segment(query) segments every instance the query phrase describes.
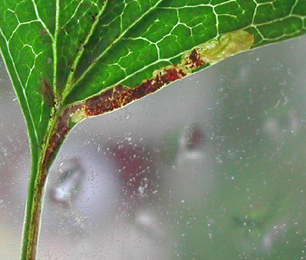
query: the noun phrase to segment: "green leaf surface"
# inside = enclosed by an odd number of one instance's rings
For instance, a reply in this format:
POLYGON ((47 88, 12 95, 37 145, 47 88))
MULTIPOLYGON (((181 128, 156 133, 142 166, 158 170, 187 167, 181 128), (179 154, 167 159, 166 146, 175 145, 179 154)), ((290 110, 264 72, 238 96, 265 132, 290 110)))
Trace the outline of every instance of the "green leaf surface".
POLYGON ((45 1, 39 0, 0 0, 0 48, 16 92, 26 120, 30 142, 32 159, 32 169, 27 206, 27 214, 24 235, 23 259, 35 259, 35 249, 37 241, 42 192, 49 167, 58 149, 73 125, 88 117, 112 111, 158 90, 164 86, 236 53, 303 34, 305 32, 306 0, 277 0, 273 1, 259 0, 129 0, 74 0, 70 1, 56 0, 45 1))
POLYGON ((74 102, 84 100, 120 83, 132 88, 152 77, 154 71, 169 65, 173 67, 183 54, 196 46, 217 38, 223 34, 239 30, 246 30, 253 34, 255 41, 251 48, 301 34, 305 31, 305 20, 306 6, 305 1, 297 0, 257 1, 209 1, 151 0, 125 1, 121 0, 103 1, 36 1, 32 0, 20 1, 2 1, 0 6, 1 24, 0 36, 2 52, 27 119, 31 140, 36 145, 41 145, 48 125, 53 103, 49 98, 54 96, 56 101, 67 106, 74 102))

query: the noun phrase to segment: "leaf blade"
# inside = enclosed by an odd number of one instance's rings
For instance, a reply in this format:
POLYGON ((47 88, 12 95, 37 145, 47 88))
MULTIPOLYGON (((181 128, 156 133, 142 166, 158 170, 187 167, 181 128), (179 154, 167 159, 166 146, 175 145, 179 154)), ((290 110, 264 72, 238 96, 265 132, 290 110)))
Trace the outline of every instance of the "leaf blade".
MULTIPOLYGON (((148 78, 151 78, 156 69, 160 69, 166 65, 176 65, 172 61, 198 45, 213 39, 219 38, 222 34, 243 29, 252 33, 255 37, 253 48, 284 39, 305 33, 305 11, 301 14, 297 15, 293 12, 298 1, 283 1, 280 0, 276 2, 280 5, 274 12, 267 14, 269 21, 260 19, 260 15, 256 15, 256 4, 250 5, 248 1, 218 1, 214 7, 212 4, 198 4, 202 1, 189 1, 189 7, 185 1, 164 1, 150 14, 150 18, 139 24, 132 24, 137 27, 126 33, 123 38, 110 47, 106 49, 109 53, 103 52, 97 55, 96 60, 80 76, 80 70, 76 80, 75 89, 67 100, 67 104, 83 100, 89 96, 93 96, 110 87, 115 86, 124 82, 139 70, 150 63, 153 65, 151 71, 146 73, 138 80, 131 80, 129 87, 135 87, 148 78), (172 21, 169 27, 164 26, 163 31, 158 38, 154 37, 156 33, 156 29, 154 23, 165 20, 165 16, 167 21, 172 21), (237 13, 236 9, 227 15, 220 7, 229 9, 229 3, 235 3, 240 13, 237 13), (198 9, 199 17, 191 19, 189 15, 194 8, 198 9), (216 14, 217 10, 220 14, 220 19, 216 14), (201 24, 197 28, 195 24, 201 24), (237 21, 233 24, 233 19, 237 21)), ((266 4, 257 6, 265 6, 266 4)))
MULTIPOLYGON (((24 6, 20 10, 20 14, 7 6, 1 5, 1 12, 11 13, 11 18, 17 21, 14 28, 0 27, 0 33, 2 42, 1 47, 2 53, 7 66, 17 94, 19 98, 24 113, 27 119, 32 145, 38 145, 42 143, 45 129, 46 130, 51 109, 44 101, 42 90, 41 91, 42 78, 52 82, 52 74, 49 69, 51 67, 47 61, 52 51, 44 49, 44 45, 39 31, 43 30, 43 26, 35 15, 35 10, 31 2, 27 8, 29 19, 22 13, 24 6), (38 66, 44 68, 45 72, 34 70, 38 66), (23 39, 19 34, 26 35, 28 41, 23 41, 23 39), (29 20, 35 17, 33 21, 29 20)), ((5 18, 1 23, 2 24, 6 22, 5 18)), ((12 1, 11 5, 15 5, 12 1)))
POLYGON ((24 236, 23 259, 35 259, 43 192, 48 170, 60 146, 74 124, 87 117, 102 114, 117 109, 158 90, 172 82, 216 63, 225 58, 245 50, 292 37, 305 33, 305 23, 306 9, 304 0, 276 0, 272 2, 264 0, 253 1, 245 0, 114 0, 75 0, 67 2, 56 0, 46 2, 42 0, 0 0, 0 48, 26 119, 31 148, 32 164, 27 205, 27 210, 24 236))

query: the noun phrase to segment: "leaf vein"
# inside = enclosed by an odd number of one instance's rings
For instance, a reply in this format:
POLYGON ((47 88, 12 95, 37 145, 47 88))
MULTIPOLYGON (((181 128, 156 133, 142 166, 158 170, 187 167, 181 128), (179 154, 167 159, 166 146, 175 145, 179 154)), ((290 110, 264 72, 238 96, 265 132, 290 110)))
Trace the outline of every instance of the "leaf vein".
POLYGON ((41 23, 43 27, 46 31, 47 33, 50 37, 52 41, 54 41, 54 37, 47 26, 41 18, 39 14, 39 13, 36 2, 34 1, 36 0, 32 0, 33 5, 34 7, 35 13, 39 22, 41 23))
POLYGON ((74 85, 75 86, 86 76, 89 71, 91 71, 96 64, 118 41, 122 39, 125 34, 137 24, 142 20, 142 18, 148 14, 156 8, 160 3, 164 1, 165 0, 159 0, 150 8, 145 12, 136 20, 121 33, 113 42, 113 43, 108 46, 92 63, 83 73, 77 80, 74 85))
POLYGON ((60 0, 56 0, 56 11, 55 22, 55 26, 54 39, 52 44, 53 52, 53 91, 56 96, 58 95, 57 78, 57 68, 58 62, 57 57, 58 59, 57 49, 57 45, 59 29, 59 12, 60 0))
POLYGON ((68 76, 65 88, 64 89, 62 94, 63 100, 68 95, 72 87, 73 82, 73 78, 75 74, 76 69, 80 60, 83 55, 85 49, 85 45, 88 43, 96 28, 102 15, 103 14, 108 2, 108 0, 105 0, 104 3, 91 27, 82 45, 79 49, 78 53, 76 55, 71 67, 71 69, 68 76))
MULTIPOLYGON (((22 93, 25 99, 26 106, 28 111, 29 111, 30 120, 31 122, 32 128, 34 132, 36 143, 39 144, 39 142, 38 133, 34 123, 34 118, 29 104, 27 95, 25 89, 25 88, 22 83, 21 78, 17 69, 13 58, 10 50, 9 43, 6 38, 1 27, 0 28, 0 32, 1 36, 5 39, 6 43, 6 46, 9 57, 13 66, 14 71, 16 75, 18 81, 22 90, 22 93)), ((12 83, 13 81, 11 77, 12 83)))

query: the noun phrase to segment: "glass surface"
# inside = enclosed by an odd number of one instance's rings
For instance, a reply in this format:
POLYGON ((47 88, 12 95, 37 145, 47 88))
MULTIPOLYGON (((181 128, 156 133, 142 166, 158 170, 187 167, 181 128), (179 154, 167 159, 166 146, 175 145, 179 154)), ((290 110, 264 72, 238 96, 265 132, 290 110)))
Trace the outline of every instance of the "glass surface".
MULTIPOLYGON (((306 37, 241 54, 174 84, 157 93, 113 113, 86 120, 75 127, 63 146, 50 172, 46 190, 38 260, 57 259, 62 260, 93 259, 123 260, 198 259, 218 260, 241 259, 306 259, 306 164, 305 160, 306 120, 306 37)), ((0 63, 0 247, 0 259, 14 260, 19 258, 19 250, 29 170, 29 154, 25 124, 3 63, 0 63)))

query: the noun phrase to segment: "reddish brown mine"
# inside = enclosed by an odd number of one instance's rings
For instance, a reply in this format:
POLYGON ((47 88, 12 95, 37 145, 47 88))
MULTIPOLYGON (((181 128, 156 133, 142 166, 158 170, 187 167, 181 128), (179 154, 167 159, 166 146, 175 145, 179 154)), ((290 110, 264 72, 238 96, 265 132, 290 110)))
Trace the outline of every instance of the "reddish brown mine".
POLYGON ((84 104, 79 104, 67 108, 63 111, 62 115, 59 119, 54 132, 52 136, 51 137, 46 155, 44 159, 43 168, 47 168, 53 156, 60 145, 61 144, 68 133, 70 129, 70 123, 69 125, 70 115, 72 114, 78 110, 83 108, 84 104))
POLYGON ((188 57, 190 62, 188 63, 192 69, 193 68, 199 67, 203 65, 204 65, 204 63, 199 54, 197 50, 195 48, 191 53, 189 57, 188 57))
POLYGON ((147 80, 138 86, 131 89, 127 88, 122 85, 118 85, 113 88, 106 91, 99 95, 86 100, 85 105, 85 111, 88 116, 92 116, 99 115, 104 113, 109 112, 124 106, 131 102, 139 99, 147 95, 155 92, 171 82, 182 78, 186 75, 183 70, 176 67, 166 69, 164 74, 155 76, 155 78, 147 80))
MULTIPOLYGON (((165 69, 165 72, 145 81, 135 88, 127 88, 122 85, 118 85, 104 92, 85 101, 85 104, 79 104, 65 109, 57 124, 56 129, 52 137, 51 137, 46 156, 44 160, 44 166, 47 167, 59 146, 69 132, 70 128, 69 123, 70 115, 80 109, 85 109, 86 116, 93 116, 106 113, 122 107, 133 101, 140 99, 149 94, 153 93, 170 83, 186 76, 184 69, 178 66, 174 66, 171 68, 165 69)), ((204 64, 197 50, 195 48, 187 59, 186 68, 194 70, 199 67, 203 66, 204 64)), ((43 83, 43 91, 45 98, 53 100, 53 94, 52 89, 48 83, 44 80, 43 83)))
MULTIPOLYGON (((42 197, 43 188, 44 188, 46 180, 48 173, 48 168, 53 157, 55 153, 64 139, 68 133, 70 127, 69 125, 70 115, 76 111, 76 110, 81 109, 84 105, 75 105, 64 110, 61 117, 59 119, 54 132, 50 139, 45 157, 43 161, 42 168, 42 172, 39 184, 37 197, 40 198, 42 197)), ((39 223, 41 208, 42 203, 37 203, 37 209, 33 211, 35 212, 34 223, 39 223)), ((37 244, 38 238, 38 231, 39 225, 34 225, 33 238, 32 245, 37 244)), ((31 259, 35 259, 35 250, 32 253, 31 259)))

